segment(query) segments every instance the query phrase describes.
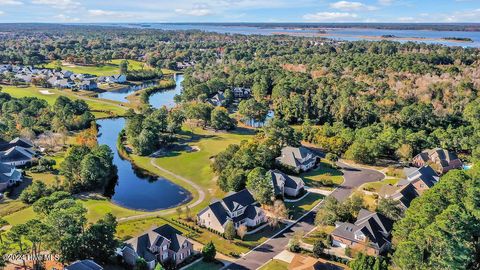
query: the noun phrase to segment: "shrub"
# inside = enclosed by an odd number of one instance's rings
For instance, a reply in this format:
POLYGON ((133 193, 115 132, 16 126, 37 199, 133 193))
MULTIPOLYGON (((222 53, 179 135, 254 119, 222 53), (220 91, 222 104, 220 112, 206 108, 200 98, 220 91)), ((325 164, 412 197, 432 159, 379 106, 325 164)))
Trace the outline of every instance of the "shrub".
POLYGON ((202 250, 203 260, 207 262, 211 262, 215 260, 216 253, 216 249, 214 244, 212 243, 214 242, 209 242, 204 246, 202 250))

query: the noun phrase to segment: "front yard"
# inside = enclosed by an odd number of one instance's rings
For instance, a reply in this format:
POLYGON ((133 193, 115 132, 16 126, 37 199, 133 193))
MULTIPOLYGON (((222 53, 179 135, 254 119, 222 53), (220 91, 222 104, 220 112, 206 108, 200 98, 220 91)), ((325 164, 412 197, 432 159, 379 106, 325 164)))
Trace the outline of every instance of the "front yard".
POLYGON ((261 270, 287 270, 289 264, 286 262, 279 260, 274 259, 272 260, 260 268, 258 269, 261 270))
POLYGON ((300 175, 303 179, 306 186, 313 188, 317 188, 321 189, 332 190, 343 182, 343 174, 340 170, 335 168, 333 164, 326 160, 322 159, 316 168, 308 172, 303 173, 300 175))

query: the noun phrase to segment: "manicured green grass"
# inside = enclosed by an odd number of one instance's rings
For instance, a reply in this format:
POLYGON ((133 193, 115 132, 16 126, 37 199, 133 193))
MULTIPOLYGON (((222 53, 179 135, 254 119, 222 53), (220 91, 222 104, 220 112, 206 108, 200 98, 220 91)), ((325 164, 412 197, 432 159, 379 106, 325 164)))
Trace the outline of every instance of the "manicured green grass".
MULTIPOLYGON (((232 132, 216 132, 209 130, 204 130, 200 128, 192 128, 184 127, 183 136, 189 146, 197 146, 200 150, 195 152, 177 151, 170 152, 166 156, 154 159, 156 164, 168 170, 193 181, 199 185, 205 190, 207 197, 205 201, 195 209, 199 210, 207 205, 210 201, 210 197, 221 197, 225 194, 219 190, 216 184, 215 176, 210 166, 212 158, 231 144, 238 144, 243 140, 248 140, 254 133, 250 130, 242 129, 232 132)), ((150 164, 150 158, 132 156, 136 164, 149 170, 173 180, 171 176, 165 175, 160 172, 150 164)), ((186 187, 182 182, 178 183, 186 187)))
POLYGON ((260 268, 258 269, 261 270, 287 270, 289 264, 283 261, 278 260, 274 259, 275 260, 272 260, 260 268))
POLYGON ((28 207, 29 206, 25 204, 19 200, 13 200, 5 199, 4 201, 0 202, 0 217, 4 217, 13 213, 15 213, 22 210, 28 207))
MULTIPOLYGON (((32 207, 28 207, 18 211, 4 217, 11 225, 20 224, 24 223, 36 217, 36 215, 34 212, 32 207)), ((22 202, 16 201, 14 202, 18 203, 22 202)))
POLYGON ((211 262, 209 263, 202 261, 200 261, 193 264, 184 269, 189 270, 215 270, 219 269, 223 267, 223 264, 219 263, 215 263, 211 262))
MULTIPOLYGON (((109 76, 121 73, 120 72, 120 64, 123 59, 115 59, 103 65, 85 66, 63 63, 62 68, 69 71, 76 73, 90 74, 98 76, 109 76)), ((128 66, 129 70, 152 69, 147 64, 139 61, 133 60, 127 60, 129 64, 128 66)), ((56 64, 54 61, 43 66, 46 68, 55 68, 56 64)), ((168 69, 162 69, 163 74, 171 74, 176 72, 168 69)))
MULTIPOLYGON (((115 59, 104 65, 92 66, 83 66, 71 64, 63 63, 62 65, 62 69, 70 71, 76 73, 90 74, 98 76, 109 76, 121 73, 119 65, 122 60, 120 59, 115 59)), ((128 60, 129 64, 129 70, 139 70, 143 68, 148 69, 150 68, 144 63, 138 61, 132 60, 128 60)), ((56 63, 54 61, 49 63, 44 66, 46 68, 55 68, 56 63)))
POLYGON ((334 186, 339 185, 343 182, 343 173, 339 170, 335 168, 326 160, 322 160, 318 165, 318 167, 308 172, 301 174, 306 186, 314 188, 333 189, 334 186), (322 182, 329 181, 334 185, 330 187, 325 186, 322 182))
POLYGON ((2 92, 8 93, 12 96, 17 98, 28 97, 34 97, 45 100, 51 105, 53 105, 59 96, 64 96, 68 97, 72 99, 82 99, 86 101, 96 118, 119 115, 123 115, 128 108, 127 104, 123 104, 119 102, 112 101, 95 98, 90 98, 81 96, 67 90, 49 89, 40 88, 32 86, 27 87, 2 86, 2 92), (48 91, 52 94, 44 94, 39 91, 48 91))
POLYGON ((291 219, 295 220, 299 218, 318 204, 324 197, 325 196, 315 193, 311 193, 301 200, 297 202, 287 202, 286 205, 290 212, 289 213, 291 219))
POLYGON ((362 189, 367 191, 378 192, 380 191, 383 186, 388 185, 395 185, 401 179, 395 178, 388 178, 381 181, 367 183, 363 185, 362 184, 362 189))

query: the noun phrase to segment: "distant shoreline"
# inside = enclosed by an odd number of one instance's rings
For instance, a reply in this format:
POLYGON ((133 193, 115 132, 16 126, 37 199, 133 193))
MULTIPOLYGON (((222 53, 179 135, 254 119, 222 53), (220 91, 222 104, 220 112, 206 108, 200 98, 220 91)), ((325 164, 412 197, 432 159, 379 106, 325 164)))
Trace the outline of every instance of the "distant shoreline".
MULTIPOLYGON (((329 33, 324 33, 318 32, 320 33, 308 33, 310 37, 321 37, 328 38, 343 37, 343 38, 347 37, 363 39, 378 40, 390 40, 394 41, 398 40, 405 41, 448 41, 454 43, 472 43, 474 40, 460 39, 461 38, 456 39, 449 37, 439 38, 417 37, 403 37, 393 36, 389 37, 383 36, 356 35, 350 34, 343 34, 331 32, 329 33)), ((306 33, 282 32, 275 32, 271 34, 278 35, 303 36, 306 36, 306 33)))

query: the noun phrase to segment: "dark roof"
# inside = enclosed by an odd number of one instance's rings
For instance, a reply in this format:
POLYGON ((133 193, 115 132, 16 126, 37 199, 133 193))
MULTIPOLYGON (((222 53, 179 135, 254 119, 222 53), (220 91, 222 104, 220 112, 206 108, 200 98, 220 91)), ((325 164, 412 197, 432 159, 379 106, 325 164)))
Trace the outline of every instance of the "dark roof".
POLYGON ((164 225, 152 230, 170 241, 170 244, 169 249, 174 251, 177 252, 180 248, 183 243, 187 240, 186 238, 182 236, 182 232, 181 232, 168 224, 164 225))
POLYGON ((252 194, 246 189, 244 189, 240 191, 232 194, 226 197, 222 200, 225 205, 228 209, 228 210, 232 212, 238 209, 240 205, 244 207, 249 205, 255 203, 255 199, 254 199, 252 194))
POLYGON ((419 195, 414 186, 410 183, 397 192, 399 193, 393 195, 392 197, 399 200, 403 206, 405 206, 407 209, 410 205, 412 200, 418 197, 419 195))
POLYGON ((26 148, 31 148, 33 147, 33 143, 30 141, 29 140, 17 137, 9 142, 1 141, 0 142, 0 151, 5 151, 13 147, 18 146, 26 148))
POLYGON ((393 225, 393 221, 389 219, 381 214, 375 212, 371 212, 365 209, 361 209, 358 215, 357 220, 354 224, 348 223, 339 223, 339 226, 331 233, 337 236, 348 239, 354 241, 359 241, 355 239, 355 233, 360 231, 368 238, 370 242, 374 247, 378 249, 382 247, 385 243, 390 242, 390 235, 393 225))
POLYGON ((427 165, 420 168, 414 172, 409 175, 407 177, 410 182, 420 179, 429 187, 432 187, 438 180, 438 174, 429 166, 427 165))
POLYGON ((178 252, 184 242, 189 240, 186 237, 182 236, 182 232, 181 232, 170 225, 166 224, 159 227, 148 231, 137 237, 131 239, 126 242, 127 246, 131 248, 141 257, 148 261, 155 260, 155 255, 148 249, 153 245, 160 246, 166 239, 169 243, 169 250, 176 252, 178 252))
POLYGON ((215 216, 220 223, 220 224, 224 225, 227 220, 228 216, 221 202, 222 201, 218 201, 214 203, 213 203, 209 206, 215 216))
POLYGON ((5 151, 1 152, 0 159, 1 162, 13 162, 17 161, 30 160, 32 157, 34 153, 30 150, 28 148, 24 148, 20 146, 15 146, 5 151))
POLYGON ((286 187, 296 189, 303 181, 300 177, 292 176, 286 174, 278 170, 272 170, 268 171, 270 172, 272 179, 272 183, 274 187, 275 194, 277 194, 281 193, 282 187, 286 187))
POLYGON ((66 267, 67 270, 102 270, 103 268, 92 260, 83 260, 75 262, 74 263, 66 267))

